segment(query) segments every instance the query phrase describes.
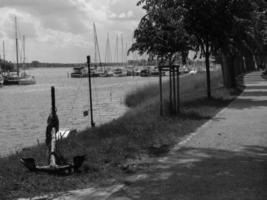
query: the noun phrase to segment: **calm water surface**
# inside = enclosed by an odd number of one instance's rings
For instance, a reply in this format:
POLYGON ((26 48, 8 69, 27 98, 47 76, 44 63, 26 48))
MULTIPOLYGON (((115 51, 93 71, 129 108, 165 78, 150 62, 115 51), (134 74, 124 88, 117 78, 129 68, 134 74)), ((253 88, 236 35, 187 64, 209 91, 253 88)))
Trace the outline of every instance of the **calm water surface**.
MULTIPOLYGON (((7 86, 0 88, 0 155, 5 155, 16 151, 24 147, 37 144, 37 140, 43 142, 45 137, 46 121, 49 114, 51 106, 50 91, 50 86, 55 86, 56 90, 56 99, 57 113, 59 117, 61 128, 73 128, 80 130, 89 126, 90 118, 83 116, 83 111, 89 109, 89 103, 88 79, 73 79, 67 77, 67 73, 72 71, 70 68, 58 68, 52 69, 45 68, 31 70, 28 72, 36 77, 37 85, 21 86, 7 86)), ((157 83, 158 79, 154 77, 147 78, 137 77, 112 77, 108 78, 92 78, 93 89, 94 117, 97 125, 104 123, 117 118, 126 112, 127 108, 124 104, 125 95, 129 92, 146 85, 153 83, 157 83)))

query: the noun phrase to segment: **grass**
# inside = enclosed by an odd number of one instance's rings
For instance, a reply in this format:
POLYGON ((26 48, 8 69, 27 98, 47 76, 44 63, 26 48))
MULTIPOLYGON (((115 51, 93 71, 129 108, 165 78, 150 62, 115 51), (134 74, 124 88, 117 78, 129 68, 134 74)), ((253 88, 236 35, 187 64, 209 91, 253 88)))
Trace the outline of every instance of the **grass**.
MULTIPOLYGON (((166 150, 179 141, 186 135, 194 131, 232 101, 235 96, 232 96, 229 91, 219 87, 221 83, 220 72, 212 73, 213 99, 205 99, 205 74, 199 74, 186 77, 181 79, 181 91, 182 113, 175 117, 159 117, 159 99, 157 90, 157 86, 146 87, 128 95, 126 99, 126 105, 134 107, 124 115, 116 120, 110 122, 94 129, 86 130, 61 142, 59 148, 66 159, 71 160, 73 156, 86 154, 87 158, 83 166, 81 173, 65 177, 61 176, 52 176, 44 174, 38 174, 29 172, 20 165, 18 161, 20 157, 33 157, 37 160, 38 164, 45 164, 47 160, 46 147, 43 145, 27 148, 15 155, 11 155, 0 159, 0 196, 4 199, 13 199, 19 197, 30 197, 44 194, 52 192, 60 192, 80 188, 85 188, 90 186, 92 182, 104 184, 108 179, 122 177, 126 174, 121 165, 128 158, 138 158, 141 154, 160 155, 161 147, 166 150)), ((167 83, 165 83, 165 94, 167 100, 167 83)))

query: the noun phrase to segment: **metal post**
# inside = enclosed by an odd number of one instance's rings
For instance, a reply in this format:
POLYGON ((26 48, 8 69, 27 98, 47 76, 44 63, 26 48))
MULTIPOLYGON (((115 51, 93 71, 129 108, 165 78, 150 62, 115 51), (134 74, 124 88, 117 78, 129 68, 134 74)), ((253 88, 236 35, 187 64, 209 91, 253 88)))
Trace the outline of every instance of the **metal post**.
POLYGON ((174 111, 175 116, 177 113, 177 106, 176 95, 177 95, 176 91, 176 87, 175 74, 176 74, 175 71, 176 73, 175 66, 172 66, 173 80, 173 95, 174 107, 173 105, 174 111))
POLYGON ((93 120, 93 110, 92 99, 92 95, 91 82, 91 78, 90 63, 91 61, 90 56, 87 56, 88 72, 89 89, 89 94, 90 108, 91 124, 92 129, 94 126, 95 128, 95 124, 93 120))
POLYGON ((163 116, 163 101, 162 86, 162 70, 160 66, 159 67, 159 80, 160 94, 160 116, 163 116))
POLYGON ((170 114, 172 114, 172 106, 173 108, 172 103, 172 73, 171 66, 169 66, 169 96, 170 94, 169 99, 170 103, 169 101, 170 106, 169 104, 170 108, 170 114))
POLYGON ((180 113, 180 84, 179 69, 179 65, 176 69, 177 79, 177 83, 176 81, 177 85, 177 112, 180 113))

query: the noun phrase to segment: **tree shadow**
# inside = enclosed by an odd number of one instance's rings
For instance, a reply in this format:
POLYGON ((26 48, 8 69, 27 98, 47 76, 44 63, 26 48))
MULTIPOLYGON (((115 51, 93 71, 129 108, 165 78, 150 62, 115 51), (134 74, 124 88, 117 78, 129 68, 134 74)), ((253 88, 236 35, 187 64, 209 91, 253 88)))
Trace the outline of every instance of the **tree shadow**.
POLYGON ((197 120, 209 120, 213 117, 209 116, 204 116, 198 113, 193 111, 188 111, 190 112, 182 112, 176 117, 184 119, 197 120))
POLYGON ((266 80, 267 80, 267 75, 263 75, 262 73, 261 77, 266 80))
POLYGON ((262 146, 245 146, 241 151, 230 151, 217 149, 199 148, 183 148, 172 154, 167 157, 159 159, 155 164, 148 169, 140 172, 136 180, 129 183, 127 187, 113 195, 111 199, 115 199, 119 197, 126 197, 129 199, 162 199, 211 200, 245 199, 249 200, 262 199, 267 199, 267 192, 266 188, 267 180, 266 172, 267 162, 267 148, 262 146))
POLYGON ((243 109, 247 109, 257 107, 267 106, 267 100, 256 100, 248 98, 239 98, 237 99, 228 107, 234 109, 239 109, 239 110, 243 109))
POLYGON ((247 90, 242 93, 242 96, 250 97, 254 96, 252 97, 256 96, 258 97, 261 96, 267 96, 267 89, 266 87, 266 91, 249 91, 247 90))
POLYGON ((199 99, 192 101, 187 102, 182 105, 186 108, 188 107, 191 108, 197 108, 205 106, 218 108, 224 106, 225 106, 229 104, 234 100, 232 99, 215 98, 209 98, 211 99, 205 98, 199 98, 199 99))
POLYGON ((245 87, 247 91, 248 90, 258 90, 259 88, 259 90, 263 89, 267 89, 267 86, 263 85, 259 85, 261 86, 247 86, 245 87))

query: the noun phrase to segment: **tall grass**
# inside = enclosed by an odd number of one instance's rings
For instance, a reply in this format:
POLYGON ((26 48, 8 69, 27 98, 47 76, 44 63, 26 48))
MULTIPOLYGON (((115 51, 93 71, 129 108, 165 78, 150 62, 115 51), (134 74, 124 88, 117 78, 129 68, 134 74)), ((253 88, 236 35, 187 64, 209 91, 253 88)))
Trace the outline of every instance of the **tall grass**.
MULTIPOLYGON (((154 85, 150 85, 143 87, 142 87, 135 91, 131 92, 127 94, 125 100, 125 104, 129 107, 135 107, 139 105, 144 103, 146 100, 150 101, 152 98, 157 97, 159 98, 159 84, 152 84, 154 85)), ((192 93, 193 94, 196 90, 200 89, 205 90, 206 84, 206 74, 202 72, 195 75, 187 75, 180 77, 180 93, 183 99, 183 95, 188 95, 186 94, 192 93)), ((211 72, 211 83, 213 87, 217 87, 221 84, 222 80, 221 71, 211 72)), ((166 99, 168 98, 169 86, 169 80, 164 82, 163 83, 163 95, 166 99)))

